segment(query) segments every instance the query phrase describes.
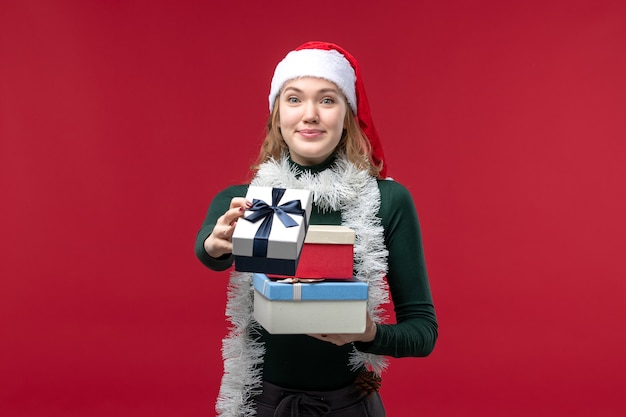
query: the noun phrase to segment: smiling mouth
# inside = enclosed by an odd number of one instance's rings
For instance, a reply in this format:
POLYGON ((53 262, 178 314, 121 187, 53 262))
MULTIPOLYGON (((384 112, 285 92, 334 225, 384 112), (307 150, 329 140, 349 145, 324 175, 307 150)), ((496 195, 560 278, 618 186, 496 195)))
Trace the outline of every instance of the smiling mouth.
POLYGON ((302 130, 299 130, 298 133, 302 136, 306 138, 314 138, 319 136, 323 134, 323 130, 311 129, 306 129, 302 130))

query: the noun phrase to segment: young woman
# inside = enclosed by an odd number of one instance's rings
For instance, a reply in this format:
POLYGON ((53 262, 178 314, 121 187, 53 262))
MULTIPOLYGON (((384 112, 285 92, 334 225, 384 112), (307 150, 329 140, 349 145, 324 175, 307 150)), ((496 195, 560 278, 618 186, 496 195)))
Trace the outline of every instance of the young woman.
MULTIPOLYGON (((437 322, 427 275, 418 218, 411 195, 405 187, 386 177, 383 151, 372 122, 357 60, 336 44, 310 41, 290 53, 277 65, 271 84, 269 99, 270 115, 265 136, 251 185, 313 190, 314 204, 309 224, 343 225, 355 230, 357 238, 354 249, 355 277, 370 284, 366 332, 361 334, 295 335, 270 335, 252 319, 251 274, 232 271, 226 312, 233 326, 223 345, 224 373, 216 408, 221 416, 290 416, 294 415, 365 416, 384 416, 385 412, 378 392, 379 376, 386 366, 385 357, 427 356, 433 350, 437 337, 437 322), (384 324, 381 307, 388 299, 389 293, 394 305, 397 324, 384 324)), ((237 185, 225 189, 214 198, 196 240, 196 253, 201 262, 213 270, 228 270, 233 264, 231 237, 237 221, 251 204, 244 199, 248 185, 237 185)))

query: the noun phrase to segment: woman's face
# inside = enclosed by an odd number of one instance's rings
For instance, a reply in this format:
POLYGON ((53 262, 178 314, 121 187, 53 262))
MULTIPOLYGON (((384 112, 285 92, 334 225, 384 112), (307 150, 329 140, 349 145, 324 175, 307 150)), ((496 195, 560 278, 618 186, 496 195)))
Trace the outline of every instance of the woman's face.
POLYGON ((316 165, 327 159, 334 151, 341 139, 343 131, 343 123, 347 108, 347 102, 341 90, 333 83, 323 79, 311 77, 304 77, 287 82, 280 93, 279 100, 279 125, 282 136, 288 146, 292 161, 304 166, 316 165))

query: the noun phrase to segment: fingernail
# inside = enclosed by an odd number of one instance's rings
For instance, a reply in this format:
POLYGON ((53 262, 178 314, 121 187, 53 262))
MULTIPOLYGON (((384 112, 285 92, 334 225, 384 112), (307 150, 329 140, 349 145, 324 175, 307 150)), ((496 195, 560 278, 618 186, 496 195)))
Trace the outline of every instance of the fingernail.
POLYGON ((252 207, 253 205, 253 203, 247 200, 246 201, 246 206, 248 207, 252 207))
POLYGON ((239 210, 241 212, 242 212, 246 209, 244 207, 240 207, 239 210))

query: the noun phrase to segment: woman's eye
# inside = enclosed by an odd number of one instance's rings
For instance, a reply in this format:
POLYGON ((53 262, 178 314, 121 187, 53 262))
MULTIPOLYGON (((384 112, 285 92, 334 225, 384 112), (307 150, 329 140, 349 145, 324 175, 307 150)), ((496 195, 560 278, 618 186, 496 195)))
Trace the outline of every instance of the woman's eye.
POLYGON ((335 101, 331 98, 325 98, 320 101, 324 104, 333 104, 334 102, 335 101))
POLYGON ((298 101, 299 100, 295 97, 288 97, 287 100, 289 103, 297 103, 298 101))

